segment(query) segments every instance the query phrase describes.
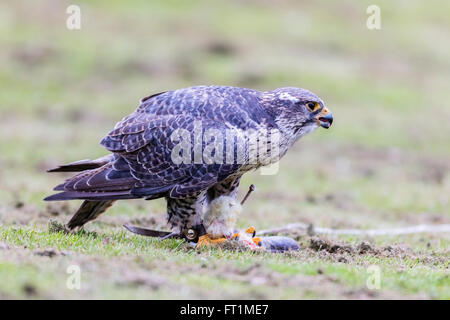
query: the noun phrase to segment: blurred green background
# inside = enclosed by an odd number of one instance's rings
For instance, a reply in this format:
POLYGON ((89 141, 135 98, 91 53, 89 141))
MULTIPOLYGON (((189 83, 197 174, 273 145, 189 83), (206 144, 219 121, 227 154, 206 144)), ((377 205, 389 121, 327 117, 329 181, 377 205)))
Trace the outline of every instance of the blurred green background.
MULTIPOLYGON (((115 123, 137 107, 139 99, 152 93, 201 84, 240 86, 263 90, 292 86, 307 88, 321 97, 332 111, 335 119, 331 130, 319 130, 301 140, 280 163, 280 173, 274 176, 248 175, 243 182, 242 194, 249 183, 255 183, 258 190, 249 202, 239 226, 255 225, 258 230, 299 221, 327 227, 371 228, 426 224, 450 223, 450 89, 450 19, 450 2, 442 1, 246 1, 26 1, 1 1, 0 8, 0 220, 4 228, 15 226, 29 230, 45 230, 45 225, 54 210, 41 201, 63 177, 58 175, 45 174, 45 170, 56 165, 86 158, 94 158, 106 154, 99 142, 115 123), (81 7, 81 30, 68 30, 66 9, 71 3, 81 7), (376 3, 381 9, 381 30, 368 30, 366 7, 376 3)), ((120 230, 120 224, 142 216, 154 216, 157 227, 164 227, 164 201, 122 202, 87 228, 97 230, 120 230)), ((449 234, 378 241, 382 243, 408 242, 411 247, 448 256, 449 234)), ((449 297, 448 278, 436 294, 432 282, 424 297, 449 297)), ((65 213, 58 207, 55 214, 64 222, 79 203, 71 203, 65 213)), ((412 289, 408 287, 405 294, 421 293, 421 283, 412 289)), ((2 238, 9 243, 6 230, 2 238)))

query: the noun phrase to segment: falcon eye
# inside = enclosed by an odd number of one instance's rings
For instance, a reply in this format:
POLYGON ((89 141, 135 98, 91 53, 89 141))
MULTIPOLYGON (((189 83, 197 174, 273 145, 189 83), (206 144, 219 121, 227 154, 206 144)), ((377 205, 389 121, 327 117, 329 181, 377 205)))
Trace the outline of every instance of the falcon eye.
POLYGON ((320 105, 316 102, 307 102, 306 105, 308 109, 310 112, 314 112, 318 110, 320 107, 320 105))

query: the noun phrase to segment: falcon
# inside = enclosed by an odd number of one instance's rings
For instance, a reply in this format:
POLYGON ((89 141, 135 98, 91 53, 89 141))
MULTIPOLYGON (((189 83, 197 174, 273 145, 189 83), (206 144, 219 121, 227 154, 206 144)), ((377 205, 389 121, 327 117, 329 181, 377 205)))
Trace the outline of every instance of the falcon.
MULTIPOLYGON (((306 89, 291 87, 280 88, 270 91, 261 91, 244 88, 221 86, 197 86, 154 94, 140 100, 140 104, 134 112, 124 118, 102 139, 101 144, 110 154, 98 159, 78 161, 49 170, 49 172, 79 172, 53 189, 60 192, 43 199, 47 201, 85 200, 67 224, 68 229, 76 229, 95 219, 116 201, 140 198, 148 200, 165 198, 167 205, 167 220, 172 229, 172 234, 181 234, 192 227, 201 224, 209 209, 209 205, 221 197, 236 198, 241 176, 247 172, 278 161, 299 138, 319 127, 328 129, 333 121, 332 115, 320 98, 306 89), (265 142, 262 148, 258 147, 265 142)), ((211 235, 211 240, 222 235, 211 235)))

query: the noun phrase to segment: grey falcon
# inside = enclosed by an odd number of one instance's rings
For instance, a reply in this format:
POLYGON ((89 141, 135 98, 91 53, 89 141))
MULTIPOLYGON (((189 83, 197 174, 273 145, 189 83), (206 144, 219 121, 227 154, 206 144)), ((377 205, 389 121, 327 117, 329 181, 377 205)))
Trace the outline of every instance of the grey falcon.
MULTIPOLYGON (((329 128, 333 121, 332 115, 320 98, 308 90, 294 87, 279 88, 271 91, 261 91, 245 88, 221 86, 195 86, 182 89, 154 94, 142 99, 137 109, 123 119, 101 140, 101 144, 110 154, 98 159, 78 161, 49 170, 49 172, 80 172, 53 189, 60 192, 45 198, 46 201, 63 201, 77 199, 85 200, 67 224, 68 229, 76 229, 95 219, 116 201, 140 198, 150 200, 165 197, 167 204, 167 220, 174 233, 180 233, 197 224, 202 222, 202 215, 209 202, 223 195, 236 197, 241 176, 247 172, 268 164, 267 160, 257 156, 251 162, 251 151, 247 133, 265 134, 269 132, 278 132, 276 161, 300 138, 318 127, 329 128), (236 153, 230 161, 174 161, 173 156, 178 141, 172 137, 178 131, 194 133, 196 123, 200 123, 202 134, 211 130, 217 134, 209 143, 216 143, 213 153, 226 155, 231 150, 236 153), (219 135, 224 139, 220 144, 216 141, 219 135), (238 133, 229 138, 228 132, 238 133), (246 161, 237 161, 239 155, 246 161)), ((187 150, 191 152, 186 159, 194 159, 196 148, 203 152, 208 146, 208 141, 190 141, 195 145, 187 150)), ((276 143, 268 143, 269 149, 276 143)))

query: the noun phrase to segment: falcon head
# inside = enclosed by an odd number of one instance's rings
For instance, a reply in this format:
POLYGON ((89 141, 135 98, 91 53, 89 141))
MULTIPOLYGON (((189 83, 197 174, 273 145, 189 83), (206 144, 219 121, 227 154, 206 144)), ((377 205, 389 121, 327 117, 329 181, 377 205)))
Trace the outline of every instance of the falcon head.
POLYGON ((328 110, 323 101, 317 96, 306 89, 290 87, 276 89, 272 91, 265 92, 264 97, 264 105, 266 109, 274 118, 275 122, 282 131, 291 133, 297 137, 297 138, 319 127, 329 129, 333 121, 332 113, 328 110))

